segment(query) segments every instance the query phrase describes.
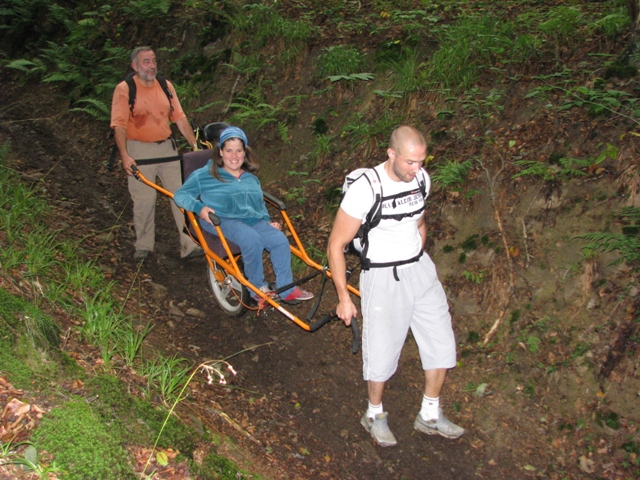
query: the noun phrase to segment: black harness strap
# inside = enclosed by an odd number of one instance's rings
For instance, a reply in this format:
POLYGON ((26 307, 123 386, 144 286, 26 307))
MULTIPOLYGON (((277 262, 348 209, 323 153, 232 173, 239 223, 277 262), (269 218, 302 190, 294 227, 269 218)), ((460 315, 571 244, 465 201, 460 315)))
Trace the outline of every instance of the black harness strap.
MULTIPOLYGON (((135 72, 132 72, 125 77, 124 80, 127 84, 129 88, 129 104, 130 108, 131 116, 134 117, 134 108, 137 90, 137 87, 134 78, 135 72)), ((174 97, 168 87, 167 79, 163 76, 157 73, 155 79, 157 80, 168 99, 170 107, 170 116, 173 111, 172 99, 174 97)))
POLYGON ((135 160, 136 164, 139 165, 147 165, 165 163, 177 160, 179 160, 182 158, 179 154, 175 156, 158 158, 151 158, 147 159, 135 160))
POLYGON ((393 273, 395 281, 399 281, 399 278, 397 274, 397 266, 404 265, 414 263, 420 260, 420 259, 424 253, 422 249, 417 255, 409 259, 400 261, 381 263, 377 263, 369 262, 369 268, 365 269, 363 265, 363 270, 367 270, 370 268, 378 268, 393 267, 393 273))
POLYGON ((145 165, 165 163, 177 160, 181 160, 182 156, 177 153, 177 143, 173 137, 169 137, 167 140, 159 141, 154 143, 161 144, 167 141, 172 141, 173 150, 176 151, 176 155, 167 157, 153 158, 148 158, 137 160, 136 158, 136 165, 145 165))
MULTIPOLYGON (((130 109, 131 117, 134 117, 134 108, 137 90, 137 87, 134 78, 135 72, 131 72, 122 80, 128 85, 129 91, 129 96, 128 101, 130 109)), ((168 87, 167 79, 163 76, 157 73, 155 79, 157 80, 168 99, 170 108, 170 115, 173 113, 172 94, 168 87)), ((179 156, 177 157, 169 157, 161 159, 152 159, 138 160, 135 162, 139 165, 146 165, 156 163, 162 163, 171 161, 182 158, 179 156)), ((113 147, 108 161, 107 168, 109 172, 113 171, 117 152, 117 147, 115 144, 113 147)), ((111 130, 109 136, 113 136, 113 130, 111 130)))
POLYGON ((365 223, 361 226, 362 249, 360 253, 362 270, 368 270, 369 268, 370 261, 367 257, 368 247, 369 247, 368 232, 380 222, 382 204, 381 197, 382 195, 380 179, 378 173, 373 169, 374 173, 378 176, 378 180, 380 187, 380 193, 376 192, 371 181, 365 173, 364 178, 368 181, 374 193, 374 202, 373 206, 366 216, 365 223))
POLYGON ((396 214, 382 214, 382 204, 392 199, 392 205, 395 209, 397 199, 408 197, 421 193, 423 198, 426 196, 426 183, 423 176, 422 181, 416 178, 419 188, 388 196, 383 196, 381 180, 377 171, 372 169, 378 178, 380 189, 380 193, 375 192, 373 185, 366 174, 363 174, 371 186, 375 194, 374 205, 366 217, 362 230, 362 236, 361 266, 362 270, 368 270, 371 268, 380 268, 393 267, 394 280, 399 281, 396 267, 403 265, 417 262, 421 258, 423 251, 421 250, 419 254, 409 259, 382 263, 372 262, 367 256, 369 243, 368 238, 369 231, 377 226, 382 219, 386 219, 400 221, 406 218, 415 216, 425 211, 426 206, 426 202, 419 208, 411 212, 396 214))

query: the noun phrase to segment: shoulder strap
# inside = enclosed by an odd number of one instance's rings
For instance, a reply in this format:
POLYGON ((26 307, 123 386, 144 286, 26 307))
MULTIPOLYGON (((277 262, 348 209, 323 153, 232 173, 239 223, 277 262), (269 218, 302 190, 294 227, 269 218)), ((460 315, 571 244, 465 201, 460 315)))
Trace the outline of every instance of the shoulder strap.
POLYGON ((421 180, 418 180, 419 185, 424 199, 426 200, 427 195, 426 188, 426 182, 425 175, 426 173, 422 167, 420 170, 421 178, 421 180))
MULTIPOLYGON (((135 71, 125 76, 124 80, 127 84, 129 89, 129 105, 132 118, 134 115, 134 108, 137 90, 136 84, 134 79, 135 71)), ((159 74, 156 74, 156 79, 160 85, 163 91, 169 100, 170 108, 171 113, 173 110, 172 100, 173 96, 171 92, 168 87, 167 79, 163 76, 159 74)))
POLYGON ((363 269, 367 271, 370 267, 370 261, 367 257, 369 243, 368 238, 369 231, 374 228, 379 224, 382 217, 382 200, 383 196, 381 180, 379 175, 374 167, 362 174, 369 183, 372 189, 374 201, 372 206, 365 218, 365 221, 361 228, 361 239, 362 249, 360 253, 361 263, 363 269), (372 181, 369 177, 368 173, 373 171, 377 178, 377 182, 372 181))
MULTIPOLYGON (((426 202, 420 207, 411 212, 399 214, 382 215, 382 202, 404 197, 408 194, 415 194, 418 190, 414 188, 411 190, 388 196, 383 195, 382 187, 379 174, 376 169, 372 169, 378 178, 379 193, 376 193, 374 183, 364 174, 374 191, 374 204, 369 212, 363 225, 361 239, 362 249, 360 254, 361 260, 361 266, 363 270, 368 270, 372 268, 394 267, 394 278, 398 280, 396 268, 395 267, 406 264, 413 263, 419 260, 423 252, 422 251, 415 257, 408 259, 385 263, 375 263, 367 258, 367 253, 369 244, 368 237, 370 230, 378 225, 382 219, 391 219, 399 221, 407 217, 411 217, 421 213, 425 210, 426 202)), ((422 170, 419 179, 416 175, 416 180, 420 192, 426 201, 426 181, 424 172, 422 170)))
POLYGON ((170 104, 171 110, 173 110, 172 101, 173 96, 170 91, 168 87, 167 79, 163 76, 159 74, 156 74, 156 78, 162 89, 166 95, 168 99, 170 104))
POLYGON ((372 182, 367 175, 368 172, 365 172, 364 177, 368 180, 373 192, 374 202, 369 212, 366 217, 366 221, 368 224, 368 230, 378 225, 381 219, 382 205, 383 194, 381 180, 379 175, 375 168, 371 169, 377 178, 377 182, 372 182))
POLYGON ((134 71, 125 76, 124 80, 127 84, 129 89, 129 105, 132 118, 134 115, 133 111, 134 107, 137 90, 136 84, 134 78, 134 71))

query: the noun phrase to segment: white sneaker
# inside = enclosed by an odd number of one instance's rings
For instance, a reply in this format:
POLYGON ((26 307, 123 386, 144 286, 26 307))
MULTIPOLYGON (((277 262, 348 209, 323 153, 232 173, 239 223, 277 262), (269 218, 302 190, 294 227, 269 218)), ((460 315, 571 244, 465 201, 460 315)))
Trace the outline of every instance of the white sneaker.
POLYGON ((430 435, 440 435, 447 438, 452 439, 460 438, 466 431, 461 427, 455 424, 445 417, 441 409, 439 409, 439 418, 426 421, 422 419, 422 417, 418 412, 414 425, 415 430, 430 435))
POLYGON ((384 412, 381 414, 377 414, 374 419, 370 419, 365 412, 361 420, 361 423, 377 444, 383 447, 388 447, 397 445, 397 440, 389 428, 387 422, 388 412, 384 412))

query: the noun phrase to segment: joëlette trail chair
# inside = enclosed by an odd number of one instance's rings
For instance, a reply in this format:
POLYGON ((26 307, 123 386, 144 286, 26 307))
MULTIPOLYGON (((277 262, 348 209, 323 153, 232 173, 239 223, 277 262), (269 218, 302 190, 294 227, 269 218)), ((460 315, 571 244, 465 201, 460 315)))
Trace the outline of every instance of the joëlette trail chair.
MULTIPOLYGON (((326 280, 332 278, 329 269, 320 265, 309 257, 288 215, 284 202, 264 191, 264 201, 278 211, 288 231, 293 242, 290 246, 292 254, 315 270, 310 274, 276 290, 277 293, 308 281, 318 275, 322 275, 321 287, 311 308, 303 320, 279 302, 279 298, 273 298, 249 282, 243 272, 242 256, 239 247, 226 239, 220 228, 220 220, 214 213, 210 217, 216 230, 217 236, 200 228, 200 219, 192 212, 185 212, 186 223, 185 227, 194 240, 204 250, 207 263, 207 274, 208 282, 216 302, 225 313, 234 317, 243 316, 251 302, 249 290, 258 296, 260 308, 268 305, 272 307, 304 330, 314 332, 335 317, 335 312, 329 313, 314 323, 310 323, 319 307, 326 280)), ((212 150, 206 149, 183 154, 182 160, 183 180, 196 170, 205 166, 212 157, 212 150)), ((134 166, 134 174, 137 179, 173 199, 173 194, 146 178, 134 166)), ((353 336, 352 351, 357 353, 359 345, 359 330, 357 320, 353 319, 351 323, 353 336)), ((359 291, 349 284, 349 291, 359 297, 359 291)))

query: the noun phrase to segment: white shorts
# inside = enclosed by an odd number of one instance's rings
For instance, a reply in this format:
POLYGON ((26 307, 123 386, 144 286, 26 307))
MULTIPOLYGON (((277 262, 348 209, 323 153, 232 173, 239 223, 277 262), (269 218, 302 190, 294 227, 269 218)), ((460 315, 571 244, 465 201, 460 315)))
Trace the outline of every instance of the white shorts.
POLYGON ((403 346, 410 328, 417 343, 422 364, 424 370, 456 367, 456 347, 446 295, 437 275, 435 266, 426 253, 418 262, 397 268, 398 281, 394 278, 393 267, 383 268, 373 268, 361 273, 360 283, 362 316, 364 320, 362 340, 363 358, 363 377, 367 381, 385 382, 395 373, 403 346))

